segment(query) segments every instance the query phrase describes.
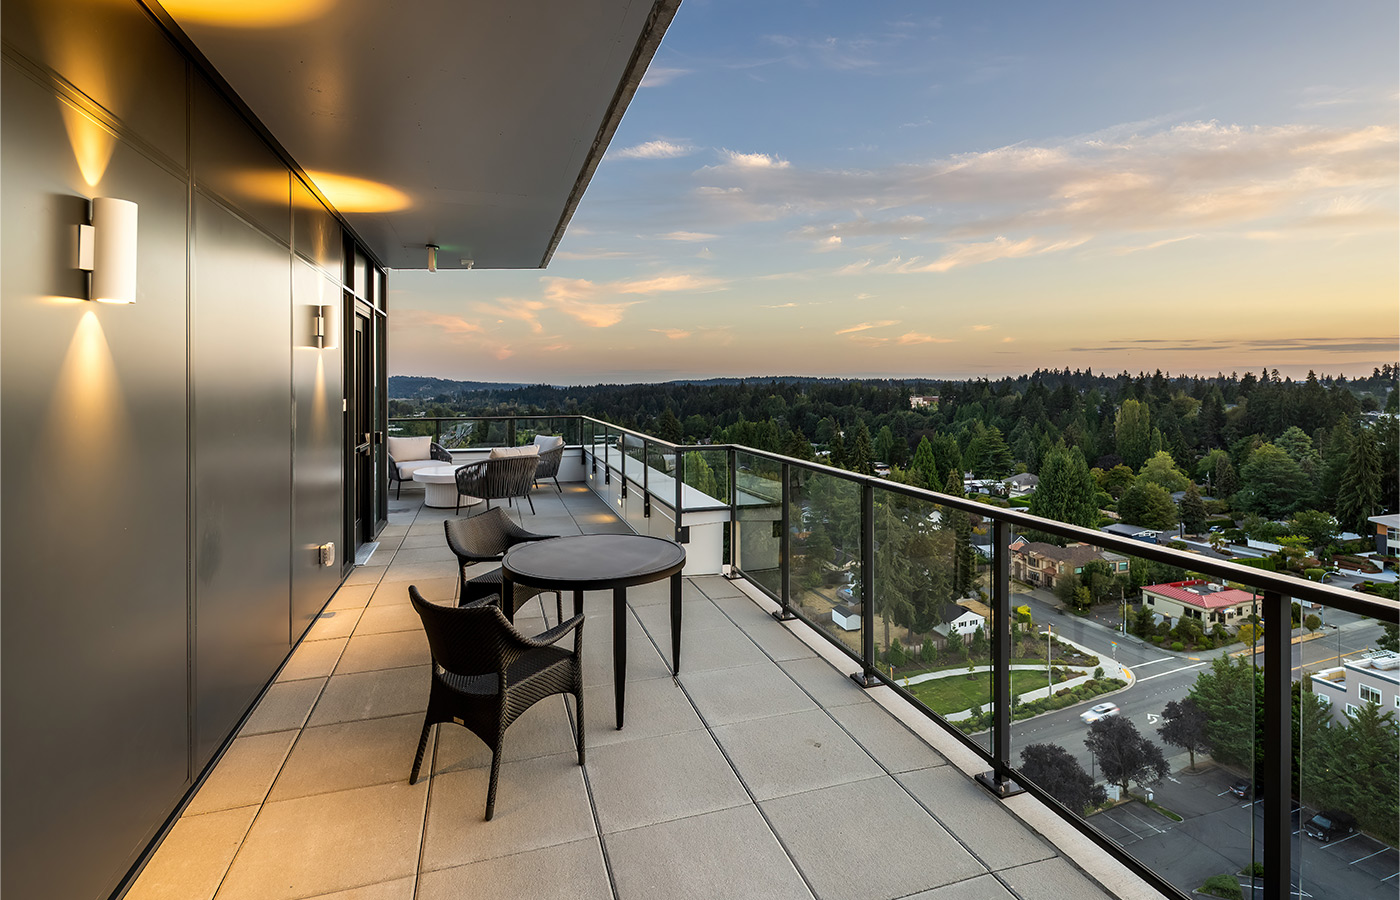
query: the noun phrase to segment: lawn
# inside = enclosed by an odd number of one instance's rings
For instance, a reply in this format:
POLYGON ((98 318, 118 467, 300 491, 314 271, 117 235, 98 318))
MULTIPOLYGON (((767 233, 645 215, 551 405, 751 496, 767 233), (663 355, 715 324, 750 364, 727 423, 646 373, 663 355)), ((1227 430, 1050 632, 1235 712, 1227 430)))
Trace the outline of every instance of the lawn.
MULTIPOLYGON (((990 680, 987 673, 979 673, 974 680, 956 676, 924 682, 910 687, 910 692, 921 702, 934 712, 943 715, 963 711, 975 706, 981 706, 985 709, 990 704, 990 680)), ((1045 687, 1049 683, 1045 672, 1038 671, 1012 671, 1012 696, 1045 687)))

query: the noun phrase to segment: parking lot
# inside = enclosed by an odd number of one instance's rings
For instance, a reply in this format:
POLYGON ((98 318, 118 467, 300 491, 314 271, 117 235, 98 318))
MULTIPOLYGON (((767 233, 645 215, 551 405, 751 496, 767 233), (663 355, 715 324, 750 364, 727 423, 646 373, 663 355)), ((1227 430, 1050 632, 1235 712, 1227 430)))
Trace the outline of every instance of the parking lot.
MULTIPOLYGON (((1247 898, 1252 894, 1249 876, 1237 875, 1252 860, 1262 860, 1262 801, 1241 800, 1228 791, 1235 776, 1220 768, 1193 775, 1179 774, 1154 788, 1154 801, 1184 817, 1179 823, 1140 802, 1126 803, 1090 817, 1089 823, 1189 894, 1211 876, 1221 874, 1236 876, 1247 898)), ((1360 832, 1325 844, 1302 834, 1301 823, 1314 814, 1315 810, 1295 807, 1292 818, 1295 844, 1292 895, 1311 900, 1394 900, 1400 890, 1400 852, 1360 832)))

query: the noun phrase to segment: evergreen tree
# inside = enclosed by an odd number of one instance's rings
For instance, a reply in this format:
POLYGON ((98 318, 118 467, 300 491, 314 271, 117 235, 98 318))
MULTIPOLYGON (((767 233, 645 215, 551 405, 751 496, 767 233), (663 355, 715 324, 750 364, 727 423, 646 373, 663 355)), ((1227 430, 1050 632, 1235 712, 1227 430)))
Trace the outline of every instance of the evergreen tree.
POLYGON ((681 443, 683 439, 683 431, 681 423, 668 405, 656 420, 655 427, 656 436, 662 440, 672 443, 681 443))
POLYGON ((846 452, 848 469, 854 472, 868 475, 873 473, 873 448, 869 431, 864 421, 860 420, 857 424, 849 447, 846 452))
POLYGON ((1011 453, 999 428, 995 426, 984 426, 979 422, 975 425, 974 434, 967 451, 967 465, 977 477, 1002 478, 1010 473, 1012 465, 1011 453))
POLYGON ((1098 509, 1095 501, 1096 485, 1078 448, 1068 449, 1061 442, 1047 454, 1041 468, 1038 485, 1030 501, 1029 510, 1032 514, 1062 522, 1088 527, 1095 525, 1098 519, 1098 509))
POLYGON ((892 429, 887 425, 883 425, 878 431, 873 444, 873 455, 875 460, 890 465, 895 465, 903 460, 896 459, 895 448, 895 440, 892 429))
POLYGON ((841 432, 838 430, 833 432, 829 442, 829 456, 827 461, 831 466, 842 469, 847 468, 847 456, 841 432))
POLYGON ((1204 531, 1207 517, 1207 510, 1196 485, 1192 483, 1188 486, 1179 506, 1181 523, 1185 532, 1191 534, 1199 534, 1204 531))
POLYGON ((931 448, 934 459, 934 471, 938 474, 931 477, 929 483, 930 489, 942 480, 941 473, 945 473, 951 469, 956 469, 960 475, 966 468, 958 442, 952 436, 940 433, 935 435, 931 443, 931 448))
POLYGON ((1283 450, 1270 443, 1266 443, 1254 450, 1241 470, 1242 486, 1236 498, 1236 505, 1243 511, 1256 513, 1271 518, 1284 517, 1307 498, 1299 494, 1299 487, 1306 483, 1305 476, 1296 461, 1283 450))
POLYGON ((914 476, 914 485, 931 490, 937 490, 942 483, 935 462, 932 445, 926 435, 919 442, 909 468, 910 473, 914 476))
POLYGON ((1117 452, 1125 464, 1135 471, 1143 465, 1149 456, 1152 437, 1149 411, 1147 405, 1137 400, 1129 399, 1123 401, 1117 413, 1114 424, 1117 452))
POLYGON ((1247 656, 1234 658, 1222 657, 1212 661, 1210 671, 1199 674, 1188 695, 1205 717, 1207 739, 1212 748, 1212 755, 1217 761, 1246 768, 1254 767, 1257 760, 1262 767, 1264 690, 1262 671, 1255 670, 1247 656))
POLYGON ((1166 529, 1176 524, 1178 515, 1176 506, 1168 492, 1158 484, 1145 481, 1139 481, 1126 491, 1118 502, 1118 512, 1121 520, 1126 523, 1159 529, 1166 529))
POLYGON ((1223 499, 1231 497, 1239 490, 1239 480, 1233 461, 1228 453, 1220 453, 1217 458, 1213 467, 1211 488, 1213 496, 1223 499))
POLYGON ((1381 462, 1374 438, 1369 430, 1363 429, 1354 439, 1340 483, 1336 507, 1338 520, 1344 528, 1362 533, 1367 530, 1368 519, 1373 513, 1380 495, 1381 462))

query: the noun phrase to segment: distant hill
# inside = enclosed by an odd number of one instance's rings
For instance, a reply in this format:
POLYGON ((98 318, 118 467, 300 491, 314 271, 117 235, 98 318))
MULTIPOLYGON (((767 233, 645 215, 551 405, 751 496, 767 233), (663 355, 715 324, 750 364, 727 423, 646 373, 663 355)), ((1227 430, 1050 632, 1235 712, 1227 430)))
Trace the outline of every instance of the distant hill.
POLYGON ((424 399, 439 396, 490 390, 507 391, 529 386, 523 383, 502 383, 467 381, 458 381, 422 376, 393 375, 388 378, 388 395, 390 399, 424 399))

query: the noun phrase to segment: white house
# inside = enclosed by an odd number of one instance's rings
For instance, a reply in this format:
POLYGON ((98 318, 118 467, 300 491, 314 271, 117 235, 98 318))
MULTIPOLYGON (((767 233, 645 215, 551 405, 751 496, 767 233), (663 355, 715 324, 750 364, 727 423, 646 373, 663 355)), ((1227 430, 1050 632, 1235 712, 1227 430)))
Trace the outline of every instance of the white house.
POLYGON ((986 622, 983 616, 965 607, 952 603, 943 603, 937 612, 943 621, 939 624, 934 626, 934 631, 946 638, 952 633, 956 633, 964 637, 971 637, 980 626, 985 628, 986 622))
POLYGON ((1330 706, 1333 720, 1343 725, 1367 703, 1374 702, 1384 711, 1391 710, 1400 715, 1400 654, 1387 650, 1373 650, 1343 662, 1342 666, 1321 671, 1311 676, 1314 694, 1330 706))

